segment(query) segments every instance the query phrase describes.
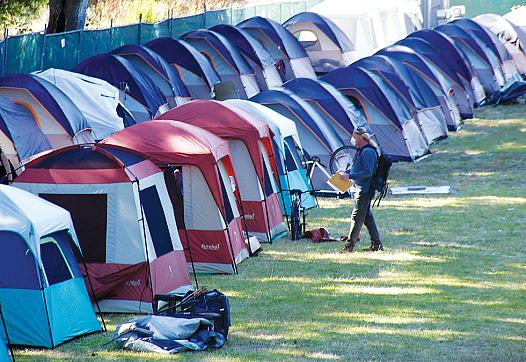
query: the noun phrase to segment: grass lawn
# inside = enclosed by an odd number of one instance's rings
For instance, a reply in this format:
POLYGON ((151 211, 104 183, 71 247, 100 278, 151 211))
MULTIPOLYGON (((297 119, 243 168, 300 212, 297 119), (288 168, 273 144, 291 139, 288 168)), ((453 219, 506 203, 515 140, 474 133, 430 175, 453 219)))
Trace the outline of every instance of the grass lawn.
MULTIPOLYGON (((526 105, 485 107, 458 132, 433 147, 434 155, 415 164, 396 164, 392 173, 392 185, 452 186, 456 193, 446 196, 388 197, 375 212, 386 251, 379 253, 338 254, 340 243, 313 244, 305 240, 294 242, 284 239, 265 247, 260 256, 243 262, 239 275, 200 275, 200 285, 219 289, 231 298, 233 326, 226 346, 220 350, 168 356, 130 353, 117 350, 113 344, 104 345, 110 338, 110 333, 92 335, 69 342, 53 350, 16 349, 17 361, 46 359, 143 360, 175 358, 194 361, 305 360, 319 361, 328 360, 486 360, 513 361, 526 360, 526 105)), ((319 209, 310 211, 308 228, 326 227, 334 236, 347 234, 351 200, 321 199, 319 209)), ((107 320, 111 329, 132 316, 108 315, 107 320)), ((368 237, 362 233, 362 248, 369 244, 368 237)))

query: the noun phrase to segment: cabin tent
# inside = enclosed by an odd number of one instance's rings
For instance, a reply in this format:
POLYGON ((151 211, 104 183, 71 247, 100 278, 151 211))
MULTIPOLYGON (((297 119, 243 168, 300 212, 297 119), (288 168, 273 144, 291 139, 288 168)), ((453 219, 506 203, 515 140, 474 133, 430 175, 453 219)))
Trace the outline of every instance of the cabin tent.
POLYGON ((226 24, 219 24, 209 29, 222 35, 235 46, 244 57, 254 71, 260 89, 264 90, 276 88, 282 84, 282 80, 276 67, 276 61, 259 41, 258 41, 245 30, 241 28, 226 24))
POLYGON ((450 87, 450 81, 446 79, 427 62, 413 50, 405 46, 397 45, 384 48, 375 55, 382 55, 400 62, 406 67, 408 71, 418 73, 425 81, 439 99, 451 112, 451 116, 447 121, 448 129, 453 131, 457 129, 458 125, 462 123, 462 118, 458 104, 454 92, 450 87))
POLYGON ((119 108, 124 106, 119 102, 119 90, 105 81, 99 79, 60 69, 51 68, 44 71, 40 71, 33 73, 36 76, 44 79, 51 83, 64 92, 73 101, 80 111, 86 118, 89 125, 92 130, 95 140, 100 140, 124 128, 124 120, 119 114, 119 108))
POLYGON ((81 252, 70 215, 67 211, 27 192, 10 186, 0 185, 0 241, 3 249, 0 255, 0 301, 10 344, 52 348, 75 337, 101 330, 87 292, 82 271, 76 258, 81 252))
POLYGON ((184 41, 165 37, 152 40, 144 45, 158 54, 180 73, 183 82, 191 95, 192 99, 212 99, 214 86, 221 81, 219 76, 214 69, 206 57, 190 45, 184 41))
MULTIPOLYGON (((483 101, 486 96, 484 89, 476 73, 472 68, 468 57, 454 42, 451 38, 446 35, 436 31, 427 29, 424 29, 413 33, 408 36, 410 38, 417 38, 425 40, 437 53, 447 55, 441 57, 455 72, 462 81, 466 90, 470 96, 470 100, 473 106, 478 105, 483 101)), ((494 86, 497 90, 496 82, 494 86)))
POLYGON ((258 16, 256 16, 245 20, 236 26, 245 30, 260 42, 270 53, 272 58, 279 61, 278 69, 282 79, 284 81, 302 77, 307 78, 317 78, 308 56, 300 42, 280 24, 276 21, 258 16))
POLYGON ((422 39, 414 38, 409 37, 401 40, 393 45, 393 49, 399 46, 410 48, 421 57, 432 70, 437 78, 441 83, 444 90, 451 94, 458 107, 462 119, 469 119, 473 117, 473 102, 470 100, 474 98, 471 87, 466 84, 458 77, 456 73, 443 59, 428 42, 422 39))
POLYGON ((6 176, 7 180, 11 180, 22 171, 20 168, 22 161, 52 148, 46 136, 38 126, 34 119, 32 114, 29 109, 21 105, 13 103, 7 98, 0 96, 0 164, 3 168, 3 174, 0 174, 0 178, 6 176))
POLYGON ((230 152, 227 142, 200 128, 184 123, 167 120, 154 120, 132 126, 106 139, 102 143, 133 149, 146 155, 165 172, 165 180, 171 202, 176 215, 180 238, 184 242, 188 239, 190 246, 185 252, 187 263, 193 262, 196 272, 237 273, 237 264, 247 258, 249 254, 245 244, 242 222, 237 206, 236 199, 232 186, 234 177, 233 168, 230 159, 230 152))
POLYGON ((202 101, 193 101, 173 109, 161 116, 161 119, 171 119, 191 124, 202 128, 228 141, 230 149, 233 168, 239 188, 240 206, 249 235, 256 236, 259 240, 270 242, 282 236, 287 230, 282 214, 279 201, 279 189, 273 176, 277 174, 277 168, 272 148, 271 134, 267 124, 240 110, 217 101, 200 100, 202 101))
POLYGON ((180 73, 170 65, 167 61, 154 51, 144 46, 135 44, 124 45, 114 50, 111 53, 122 57, 128 60, 137 68, 138 68, 148 76, 162 92, 170 108, 185 103, 190 100, 190 93, 182 81, 180 73))
POLYGON ((363 58, 352 65, 377 74, 389 85, 410 109, 416 118, 428 143, 429 144, 447 137, 447 127, 445 113, 438 99, 430 88, 426 88, 426 84, 419 84, 414 89, 410 87, 410 80, 406 80, 390 62, 387 57, 378 55, 364 58, 363 58))
POLYGON ((312 188, 308 180, 306 172, 302 162, 303 156, 301 153, 301 143, 295 123, 290 119, 285 117, 269 108, 254 102, 245 100, 234 99, 224 101, 227 105, 231 105, 248 113, 258 119, 267 123, 273 134, 273 147, 279 174, 279 182, 283 196, 280 200, 283 212, 287 216, 291 214, 291 197, 290 190, 297 189, 302 191, 301 200, 302 207, 306 210, 317 206, 314 198, 311 194, 312 188))
POLYGON ((128 60, 122 57, 112 54, 103 54, 93 56, 83 61, 74 68, 75 72, 104 80, 116 87, 124 91, 125 95, 120 98, 124 100, 127 108, 137 122, 141 122, 152 118, 165 111, 169 108, 165 96, 152 79, 143 71, 128 60), (129 97, 134 101, 126 101, 129 97), (135 106, 138 102, 141 106, 135 106))
POLYGON ((509 12, 503 15, 503 17, 525 32, 526 32, 526 6, 519 6, 514 8, 509 12))
POLYGON ((351 66, 333 71, 321 78, 331 84, 346 96, 350 98, 353 102, 364 114, 367 120, 368 126, 372 131, 383 152, 387 153, 394 161, 414 161, 427 153, 428 149, 419 127, 414 120, 402 112, 397 112, 392 108, 398 106, 391 103, 369 72, 356 67, 351 66))
POLYGON ((476 22, 495 35, 502 43, 506 48, 512 57, 515 64, 518 70, 521 74, 526 74, 526 32, 515 25, 503 17, 493 14, 482 14, 471 19, 476 22))
POLYGON ((358 53, 359 58, 371 55, 378 49, 407 36, 410 33, 421 28, 421 15, 417 6, 412 6, 405 0, 357 0, 353 1, 339 0, 325 0, 311 8, 311 12, 318 13, 334 22, 350 40, 358 53))
POLYGON ((39 77, 29 74, 13 74, 0 78, 0 95, 10 99, 13 103, 20 104, 27 108, 32 113, 34 121, 46 136, 52 148, 58 148, 69 145, 90 142, 94 141, 91 129, 86 118, 69 98, 66 94, 49 82, 39 77))
POLYGON ((334 194, 338 189, 328 187, 327 181, 331 176, 328 166, 331 154, 339 148, 345 145, 345 142, 311 105, 295 94, 285 89, 277 90, 264 91, 252 98, 251 100, 266 106, 288 118, 295 122, 303 151, 306 161, 308 178, 314 191, 319 194, 334 194))
POLYGON ((185 292, 192 288, 172 206, 162 171, 144 156, 128 149, 112 147, 105 145, 87 146, 73 146, 54 151, 32 161, 15 181, 14 185, 67 209, 71 214, 84 255, 84 260, 91 276, 96 298, 102 311, 108 312, 149 313, 156 310, 154 298, 155 294, 165 294, 175 290, 185 292))
POLYGON ((334 23, 329 19, 319 14, 311 12, 303 12, 295 15, 282 24, 291 33, 298 38, 308 55, 316 73, 323 74, 340 67, 349 65, 360 57, 356 51, 352 42, 342 30, 334 23))
POLYGON ((494 66, 484 51, 468 32, 464 30, 458 25, 447 23, 433 29, 452 38, 456 46, 460 48, 466 55, 468 58, 472 68, 483 86, 487 96, 490 97, 499 90, 499 87, 503 85, 504 80, 501 76, 500 80, 495 72, 494 66))
POLYGON ((231 82, 236 90, 238 97, 245 99, 259 92, 259 88, 254 70, 236 47, 227 39, 222 35, 210 30, 197 30, 186 33, 181 38, 188 43, 201 53, 205 55, 223 82, 231 82))

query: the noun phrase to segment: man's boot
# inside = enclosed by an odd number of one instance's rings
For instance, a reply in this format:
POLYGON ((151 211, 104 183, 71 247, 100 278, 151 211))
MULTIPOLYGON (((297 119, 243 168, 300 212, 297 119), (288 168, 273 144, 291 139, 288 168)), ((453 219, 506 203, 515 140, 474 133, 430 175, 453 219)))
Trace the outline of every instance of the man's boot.
POLYGON ((383 245, 381 242, 371 242, 370 247, 363 250, 365 251, 374 252, 378 251, 382 251, 384 250, 383 245))

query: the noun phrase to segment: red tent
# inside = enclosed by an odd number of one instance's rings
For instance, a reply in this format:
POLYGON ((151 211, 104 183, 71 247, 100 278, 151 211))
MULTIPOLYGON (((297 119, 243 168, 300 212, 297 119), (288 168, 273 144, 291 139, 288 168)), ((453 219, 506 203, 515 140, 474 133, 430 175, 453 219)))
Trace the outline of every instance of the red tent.
MULTIPOLYGON (((242 229, 242 224, 232 186, 234 179, 234 173, 230 158, 229 148, 226 142, 203 129, 184 123, 167 120, 156 120, 133 125, 105 139, 103 143, 131 148, 147 155, 165 172, 165 178, 172 203, 176 212, 178 226, 187 228, 179 231, 183 244, 187 233, 190 244, 190 252, 197 272, 236 273, 238 264, 248 256, 242 229)), ((187 250, 187 261, 191 260, 187 250)))
POLYGON ((196 100, 175 108, 161 115, 158 119, 171 119, 195 125, 204 129, 228 141, 232 157, 232 162, 237 178, 241 200, 241 208, 245 218, 249 234, 269 242, 282 235, 287 230, 280 207, 277 181, 278 177, 277 168, 272 148, 272 134, 267 124, 248 113, 230 105, 216 101, 206 100, 196 100))
POLYGON ((126 148, 103 145, 80 146, 75 145, 50 152, 26 164, 25 169, 15 181, 14 186, 31 192, 68 210, 71 214, 95 292, 101 309, 108 312, 151 312, 155 310, 154 295, 168 293, 174 290, 184 292, 192 288, 176 219, 177 211, 173 208, 162 171, 143 155, 126 148))

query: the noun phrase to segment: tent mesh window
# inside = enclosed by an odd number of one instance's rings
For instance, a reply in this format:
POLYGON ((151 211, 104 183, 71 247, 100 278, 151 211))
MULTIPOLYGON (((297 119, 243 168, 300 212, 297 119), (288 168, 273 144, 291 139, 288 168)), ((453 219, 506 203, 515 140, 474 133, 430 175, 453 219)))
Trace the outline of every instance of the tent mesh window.
POLYGON ((141 203, 144 210, 144 214, 155 251, 157 257, 170 253, 174 250, 163 207, 159 195, 155 186, 151 186, 139 191, 139 194, 141 203))
POLYGON ((30 289, 35 290, 40 289, 40 285, 35 258, 33 254, 29 251, 27 243, 19 234, 9 231, 0 231, 0 242, 2 246, 2 251, 0 254, 0 288, 25 289, 30 289))
POLYGON ((84 254, 84 259, 86 263, 106 263, 106 243, 107 221, 107 194, 47 194, 41 193, 39 196, 55 204, 64 208, 70 212, 79 241, 84 254))
POLYGON ((40 244, 42 262, 49 286, 60 283, 73 278, 72 272, 69 268, 67 263, 61 250, 53 237, 46 237, 41 240, 41 246, 40 244))
POLYGON ((271 196, 274 192, 272 182, 266 166, 264 161, 263 159, 264 167, 264 180, 265 192, 267 197, 271 196))
POLYGON ((182 167, 179 166, 174 169, 170 168, 165 169, 163 173, 165 182, 170 200, 173 208, 178 229, 181 230, 185 229, 184 212, 183 180, 183 176, 182 167))
POLYGON ((226 216, 227 220, 226 219, 227 226, 234 218, 234 214, 228 196, 225 185, 221 177, 219 177, 220 182, 221 186, 222 198, 223 198, 224 208, 226 212, 226 216))
POLYGON ((297 169, 296 165, 293 158, 292 154, 288 146, 286 147, 285 148, 285 160, 286 166, 288 171, 293 171, 297 169))

